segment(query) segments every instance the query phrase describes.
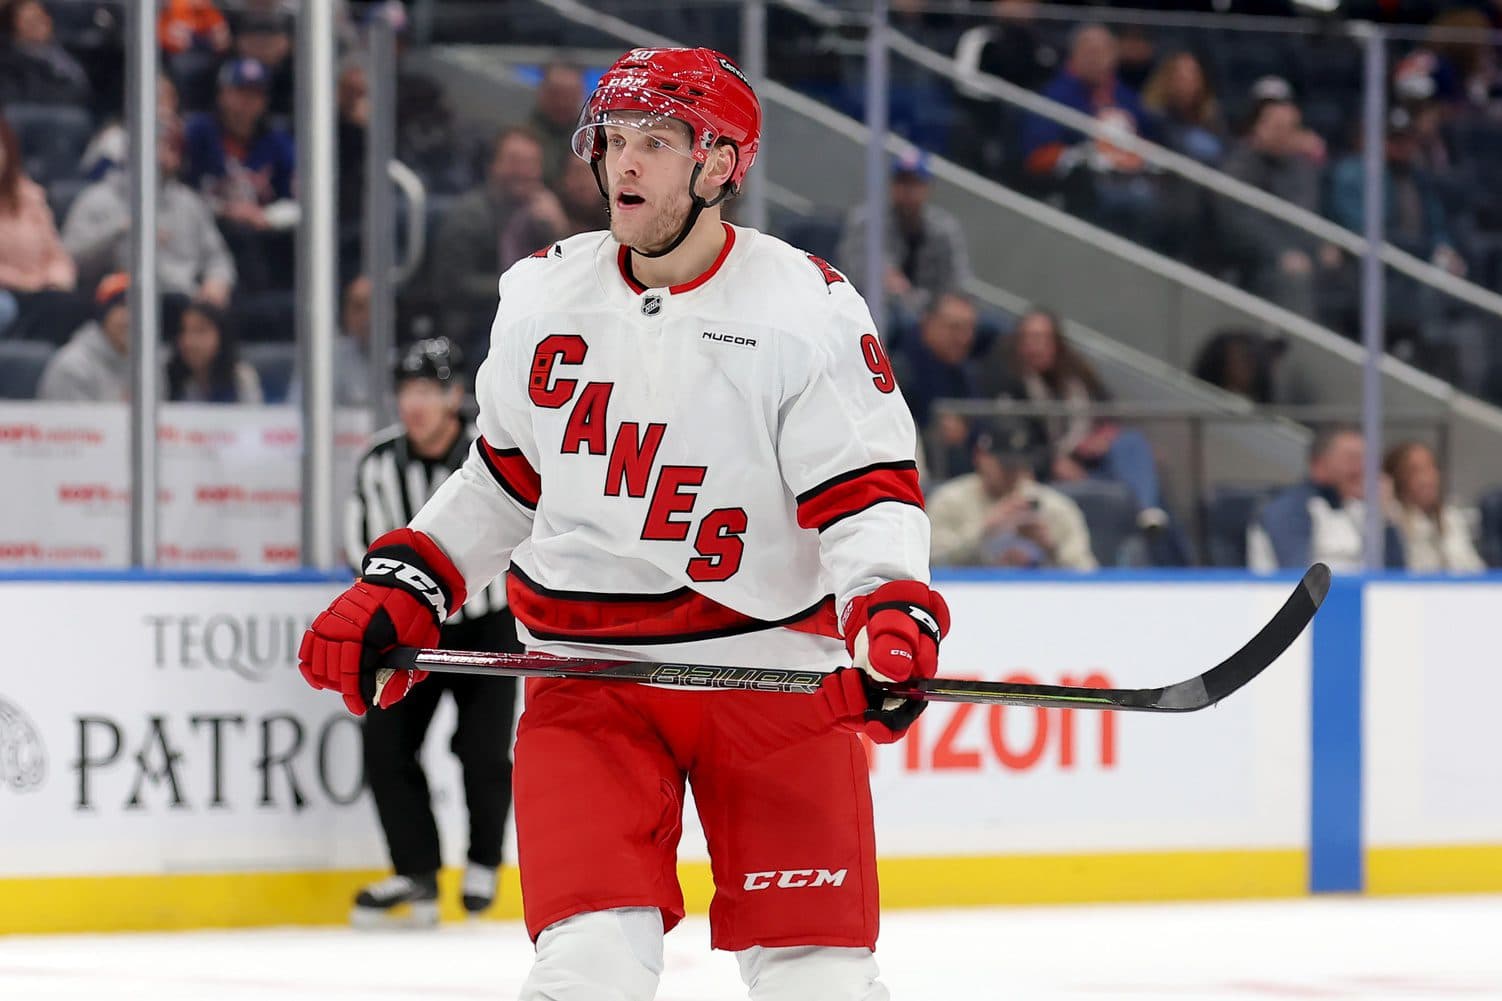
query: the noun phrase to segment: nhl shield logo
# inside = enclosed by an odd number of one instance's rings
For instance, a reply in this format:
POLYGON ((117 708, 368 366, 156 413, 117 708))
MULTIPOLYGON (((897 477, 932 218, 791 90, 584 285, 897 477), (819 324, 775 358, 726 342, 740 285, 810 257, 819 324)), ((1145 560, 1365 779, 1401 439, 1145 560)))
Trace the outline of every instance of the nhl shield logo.
POLYGON ((649 295, 643 297, 641 304, 641 311, 644 315, 653 316, 659 314, 662 307, 662 298, 658 295, 649 295))

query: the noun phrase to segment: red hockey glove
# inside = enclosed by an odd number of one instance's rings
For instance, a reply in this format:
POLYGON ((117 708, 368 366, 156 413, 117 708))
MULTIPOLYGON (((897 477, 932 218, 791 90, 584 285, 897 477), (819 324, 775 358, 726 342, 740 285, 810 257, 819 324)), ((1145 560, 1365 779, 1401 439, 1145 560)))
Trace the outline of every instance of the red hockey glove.
POLYGON ((948 609, 943 597, 919 581, 907 580, 886 583, 870 593, 853 599, 845 610, 843 631, 854 666, 865 671, 878 681, 905 681, 911 677, 926 678, 936 675, 939 642, 948 631, 950 622, 948 609))
POLYGON ((900 738, 927 706, 925 701, 885 697, 884 690, 865 671, 853 668, 843 668, 830 673, 821 684, 818 695, 836 725, 866 736, 877 744, 892 743, 900 738))
MULTIPOLYGON (((340 691, 349 710, 359 716, 376 703, 375 678, 386 653, 397 646, 436 647, 442 623, 466 598, 462 576, 452 562, 428 536, 404 527, 375 539, 363 562, 360 578, 316 618, 303 638, 299 652, 299 669, 312 687, 340 691)), ((379 708, 389 708, 428 673, 397 671, 379 695, 379 708)))

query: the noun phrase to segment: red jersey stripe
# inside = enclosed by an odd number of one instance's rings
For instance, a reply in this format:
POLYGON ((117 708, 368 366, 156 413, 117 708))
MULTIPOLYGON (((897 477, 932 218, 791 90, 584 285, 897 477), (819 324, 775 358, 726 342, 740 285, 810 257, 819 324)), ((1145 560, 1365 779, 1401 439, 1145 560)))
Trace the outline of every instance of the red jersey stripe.
POLYGON ((496 449, 481 437, 478 441, 480 456, 501 488, 519 503, 530 509, 535 509, 539 500, 541 488, 540 476, 530 465, 519 449, 496 449))
POLYGON ((513 562, 507 577, 508 605, 518 620, 538 639, 579 642, 597 641, 620 645, 686 642, 736 635, 773 628, 785 628, 838 638, 839 634, 833 596, 827 596, 812 607, 781 620, 767 621, 744 615, 686 587, 662 594, 651 595, 558 591, 539 585, 513 562))
MULTIPOLYGON (((668 292, 675 295, 694 290, 704 284, 716 274, 731 252, 736 239, 733 227, 726 223, 722 223, 726 239, 717 257, 705 271, 695 278, 685 283, 669 286, 668 292)), ((648 289, 633 275, 630 264, 630 249, 622 244, 618 250, 617 259, 618 269, 624 281, 633 293, 640 294, 648 289)))
POLYGON ((924 504, 915 461, 899 461, 875 464, 837 476, 799 495, 797 517, 800 527, 823 531, 837 522, 882 502, 897 502, 923 508, 924 504))

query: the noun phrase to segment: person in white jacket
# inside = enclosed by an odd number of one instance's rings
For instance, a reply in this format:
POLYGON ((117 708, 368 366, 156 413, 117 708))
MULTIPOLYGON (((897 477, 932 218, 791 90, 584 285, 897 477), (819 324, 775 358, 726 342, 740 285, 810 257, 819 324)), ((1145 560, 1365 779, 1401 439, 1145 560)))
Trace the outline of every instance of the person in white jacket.
POLYGON ((1445 503, 1442 494, 1442 477, 1435 453, 1426 445, 1415 440, 1396 444, 1384 455, 1383 470, 1391 485, 1389 516, 1402 536, 1406 570, 1417 573, 1477 573, 1486 569, 1474 545, 1467 520, 1457 506, 1445 503))

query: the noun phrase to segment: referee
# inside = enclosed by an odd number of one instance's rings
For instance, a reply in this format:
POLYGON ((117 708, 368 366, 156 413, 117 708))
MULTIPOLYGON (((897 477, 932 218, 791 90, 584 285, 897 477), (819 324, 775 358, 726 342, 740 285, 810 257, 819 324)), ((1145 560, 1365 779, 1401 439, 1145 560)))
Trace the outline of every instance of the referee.
MULTIPOLYGON (((440 843, 428 783, 418 756, 442 694, 451 693, 457 708, 457 725, 449 746, 460 761, 469 820, 469 852, 461 890, 464 909, 473 916, 487 909, 495 899, 504 829, 511 802, 510 745, 516 698, 515 678, 491 678, 434 673, 388 710, 372 709, 362 720, 364 768, 390 852, 394 875, 363 889, 357 896, 351 920, 358 927, 391 923, 396 906, 411 905, 410 924, 434 925, 438 920, 436 876, 440 867, 440 843)), ((398 362, 395 372, 399 424, 378 434, 357 467, 356 488, 347 511, 345 545, 351 565, 358 566, 373 539, 407 524, 440 484, 463 463, 478 432, 459 416, 464 393, 459 351, 446 337, 416 341, 398 362)), ((443 626, 440 645, 446 648, 520 652, 514 620, 506 605, 503 576, 471 597, 443 626)))

